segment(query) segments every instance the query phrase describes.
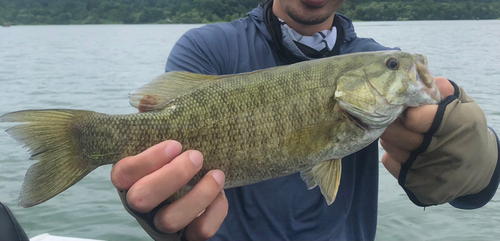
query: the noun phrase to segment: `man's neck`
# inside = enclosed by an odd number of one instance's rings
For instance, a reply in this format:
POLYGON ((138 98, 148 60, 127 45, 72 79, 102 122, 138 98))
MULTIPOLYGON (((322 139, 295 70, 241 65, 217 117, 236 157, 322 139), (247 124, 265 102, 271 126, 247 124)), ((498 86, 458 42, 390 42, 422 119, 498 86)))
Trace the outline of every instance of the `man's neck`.
POLYGON ((304 36, 311 36, 316 33, 325 30, 331 30, 334 17, 334 14, 327 19, 323 22, 319 24, 315 25, 304 25, 299 23, 295 21, 285 12, 283 8, 278 1, 274 1, 272 8, 273 13, 279 18, 286 22, 287 25, 298 33, 304 36))

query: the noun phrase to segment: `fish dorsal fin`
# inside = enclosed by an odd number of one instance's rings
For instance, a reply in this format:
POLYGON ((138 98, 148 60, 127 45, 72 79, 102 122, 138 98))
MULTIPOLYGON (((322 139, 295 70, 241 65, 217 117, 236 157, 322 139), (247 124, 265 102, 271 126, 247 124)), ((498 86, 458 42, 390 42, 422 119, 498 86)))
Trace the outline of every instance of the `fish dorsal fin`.
POLYGON ((331 144, 331 138, 334 129, 337 125, 339 123, 333 120, 314 124, 306 126, 300 129, 294 131, 287 136, 285 140, 285 148, 290 154, 298 157, 302 157, 319 153, 320 151, 325 149, 329 145, 331 144))
POLYGON ((157 77, 152 81, 133 91, 129 94, 130 104, 138 109, 142 112, 161 110, 172 100, 180 95, 191 91, 210 81, 218 78, 220 76, 205 75, 186 72, 174 71, 165 73, 157 77))
POLYGON ((320 163, 313 167, 300 173, 301 177, 306 183, 309 190, 317 186, 319 186, 321 192, 325 198, 328 205, 331 205, 334 201, 336 197, 339 187, 341 176, 341 159, 334 159, 320 163))

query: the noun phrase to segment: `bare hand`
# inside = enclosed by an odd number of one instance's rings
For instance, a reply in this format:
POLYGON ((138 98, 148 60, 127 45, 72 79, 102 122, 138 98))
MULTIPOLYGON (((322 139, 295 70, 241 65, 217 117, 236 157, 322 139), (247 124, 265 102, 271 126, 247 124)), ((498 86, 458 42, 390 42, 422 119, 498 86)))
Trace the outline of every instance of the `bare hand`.
MULTIPOLYGON (((135 156, 124 158, 115 165, 111 172, 111 179, 115 187, 120 190, 127 190, 127 202, 130 207, 141 213, 148 213, 190 181, 196 173, 200 171, 203 163, 203 156, 199 151, 189 150, 182 153, 181 143, 169 140, 158 144, 135 156)), ((184 228, 184 235, 189 241, 209 239, 216 233, 228 213, 228 202, 224 194, 223 187, 225 179, 224 173, 219 170, 211 170, 202 179, 190 192, 171 204, 160 209, 154 217, 154 223, 157 229, 166 233, 174 233, 184 228)))
MULTIPOLYGON (((389 126, 380 138, 381 145, 386 152, 382 158, 382 163, 391 174, 396 178, 398 178, 401 168, 401 164, 405 162, 410 156, 410 152, 418 148, 422 143, 425 134, 430 128, 437 111, 438 105, 426 105, 408 109, 403 119, 399 118, 389 126)), ((440 92, 443 99, 448 96, 454 94, 454 88, 446 78, 438 77, 436 80, 436 84, 440 92)))

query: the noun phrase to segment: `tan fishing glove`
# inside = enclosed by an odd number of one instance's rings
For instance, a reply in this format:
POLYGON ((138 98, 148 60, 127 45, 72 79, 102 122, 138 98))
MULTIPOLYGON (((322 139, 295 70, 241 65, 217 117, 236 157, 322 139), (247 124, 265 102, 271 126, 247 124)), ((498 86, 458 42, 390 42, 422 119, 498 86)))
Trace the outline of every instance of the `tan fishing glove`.
POLYGON ((151 238, 157 241, 176 241, 185 240, 184 236, 182 236, 182 230, 177 233, 170 234, 164 233, 160 231, 155 227, 154 222, 154 216, 160 208, 168 204, 165 202, 161 204, 150 212, 148 213, 141 213, 134 210, 128 205, 126 198, 127 191, 123 191, 117 190, 123 205, 129 214, 131 214, 148 234, 151 238))
POLYGON ((398 181, 412 201, 419 206, 424 206, 443 204, 454 200, 463 203, 458 205, 463 208, 476 208, 484 205, 492 198, 499 183, 498 150, 498 142, 495 133, 488 128, 484 113, 479 107, 463 90, 450 80, 455 89, 454 95, 446 97, 439 105, 436 115, 429 131, 425 135, 422 145, 411 153, 409 158, 402 166, 398 181), (475 197, 474 193, 481 197, 475 197))

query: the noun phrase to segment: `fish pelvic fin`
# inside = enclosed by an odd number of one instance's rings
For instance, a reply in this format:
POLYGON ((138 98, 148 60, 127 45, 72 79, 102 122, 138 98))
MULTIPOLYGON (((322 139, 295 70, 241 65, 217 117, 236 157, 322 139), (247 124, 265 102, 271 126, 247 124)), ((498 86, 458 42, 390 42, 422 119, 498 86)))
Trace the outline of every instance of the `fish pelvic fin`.
POLYGON ((6 132, 13 138, 28 148, 31 155, 31 159, 38 161, 29 168, 26 174, 20 195, 18 205, 21 207, 31 207, 46 201, 72 186, 97 167, 91 164, 92 162, 86 157, 81 154, 77 147, 77 140, 72 130, 74 123, 79 120, 95 113, 90 111, 70 110, 27 110, 9 113, 0 117, 0 122, 19 122, 23 124, 9 128, 6 132))
POLYGON ((330 205, 334 202, 339 188, 341 176, 341 159, 334 159, 320 163, 313 167, 300 173, 301 178, 303 179, 309 189, 313 189, 314 187, 319 186, 321 192, 325 198, 328 205, 330 205))
POLYGON ((170 101, 183 94, 193 90, 208 82, 219 78, 219 76, 206 75, 177 71, 173 71, 162 74, 138 89, 133 91, 129 95, 129 99, 130 103, 133 107, 137 108, 142 112, 156 111, 164 109, 170 101))

